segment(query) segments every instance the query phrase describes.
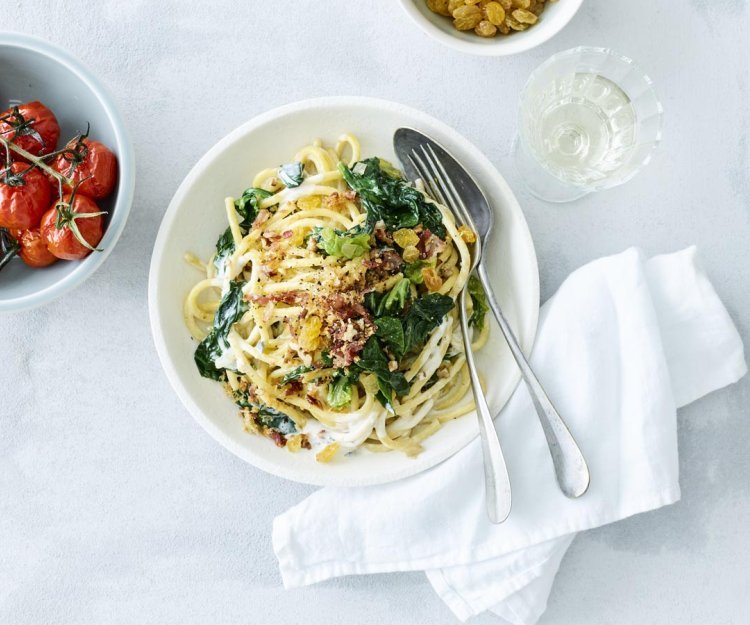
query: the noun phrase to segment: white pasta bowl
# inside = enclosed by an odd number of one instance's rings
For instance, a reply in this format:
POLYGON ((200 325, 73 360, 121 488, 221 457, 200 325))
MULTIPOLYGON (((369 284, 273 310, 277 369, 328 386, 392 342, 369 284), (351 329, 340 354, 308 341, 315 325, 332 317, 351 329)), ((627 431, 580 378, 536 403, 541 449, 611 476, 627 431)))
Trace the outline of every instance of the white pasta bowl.
MULTIPOLYGON (((245 432, 237 408, 217 382, 200 377, 193 359, 195 344, 183 320, 183 301, 200 276, 183 258, 187 250, 206 260, 213 252, 216 240, 227 226, 223 199, 228 195, 239 196, 251 183, 254 172, 286 162, 300 147, 319 137, 329 144, 346 131, 356 134, 361 141, 363 158, 376 155, 396 162, 392 141, 394 130, 407 125, 426 133, 448 148, 478 180, 496 213, 496 228, 487 252, 493 285, 526 353, 530 351, 536 331, 539 297, 537 261, 528 227, 512 191, 489 161, 470 143, 446 125, 414 109, 382 100, 354 97, 337 97, 303 101, 270 111, 247 122, 216 143, 191 170, 174 195, 161 224, 152 256, 149 283, 149 310, 154 341, 166 375, 189 413, 221 444, 241 458, 267 472, 299 482, 322 485, 365 485, 392 481, 420 472, 459 451, 479 433, 474 413, 449 422, 424 443, 424 452, 412 459, 399 452, 375 453, 362 449, 324 464, 317 462, 313 453, 303 450, 295 454, 276 446, 269 439, 245 432)), ((519 373, 498 328, 493 325, 490 340, 477 357, 486 382, 489 404, 497 413, 506 402, 519 381, 519 373)))
POLYGON ((487 56, 505 56, 527 51, 544 43, 552 38, 566 26, 580 8, 583 0, 559 0, 555 2, 548 2, 538 22, 527 30, 513 33, 507 36, 500 35, 490 38, 480 37, 472 31, 458 31, 453 25, 451 18, 435 13, 428 8, 425 0, 398 0, 406 13, 425 33, 444 44, 457 50, 472 54, 487 56))

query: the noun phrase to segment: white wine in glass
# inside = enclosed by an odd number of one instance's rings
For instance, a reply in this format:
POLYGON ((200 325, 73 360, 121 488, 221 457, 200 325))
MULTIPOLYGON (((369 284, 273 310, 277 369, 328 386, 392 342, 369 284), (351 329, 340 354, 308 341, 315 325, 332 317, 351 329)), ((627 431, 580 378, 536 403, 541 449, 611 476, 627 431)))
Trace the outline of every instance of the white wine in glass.
POLYGON ((536 197, 553 202, 571 201, 590 192, 618 185, 632 177, 648 160, 660 138, 662 109, 648 77, 638 71, 630 60, 605 49, 581 47, 555 55, 533 73, 522 92, 519 120, 519 134, 514 147, 516 160, 523 182, 536 197))

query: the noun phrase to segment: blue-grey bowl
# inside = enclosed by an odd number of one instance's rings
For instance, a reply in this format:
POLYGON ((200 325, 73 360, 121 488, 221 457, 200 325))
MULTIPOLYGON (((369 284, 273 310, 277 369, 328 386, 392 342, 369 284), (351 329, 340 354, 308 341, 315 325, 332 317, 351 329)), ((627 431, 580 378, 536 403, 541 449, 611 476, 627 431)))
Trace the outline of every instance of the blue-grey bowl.
POLYGON ((44 305, 77 287, 96 271, 113 249, 125 225, 133 198, 135 175, 134 155, 128 132, 112 99, 92 73, 67 52, 43 40, 20 33, 0 32, 0 111, 15 103, 36 100, 40 100, 54 112, 61 126, 61 144, 85 129, 87 122, 91 124, 91 137, 110 147, 118 157, 119 171, 115 194, 98 204, 107 212, 104 236, 98 247, 102 249, 79 261, 60 261, 49 267, 38 269, 29 268, 19 259, 14 259, 0 271, 0 312, 18 311, 44 305))

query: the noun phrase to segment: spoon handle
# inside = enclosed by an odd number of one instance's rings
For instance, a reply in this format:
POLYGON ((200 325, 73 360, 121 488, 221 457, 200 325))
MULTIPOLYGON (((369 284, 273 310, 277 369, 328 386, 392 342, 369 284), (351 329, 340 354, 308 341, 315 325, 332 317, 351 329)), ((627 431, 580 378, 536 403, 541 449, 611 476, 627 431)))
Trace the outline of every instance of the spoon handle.
POLYGON ((497 524, 502 522, 508 517, 511 507, 511 488, 506 465, 491 413, 482 389, 477 371, 471 346, 471 339, 472 333, 469 327, 466 306, 467 289, 462 290, 459 309, 466 359, 470 375, 478 420, 484 464, 485 482, 485 497, 488 516, 491 522, 497 524))
POLYGON ((484 263, 480 262, 477 268, 477 273, 484 288, 489 306, 495 317, 518 365, 524 380, 527 385, 534 405, 545 435, 552 459, 558 483, 561 490, 567 497, 574 498, 580 497, 587 491, 590 480, 589 471, 585 460, 575 440, 538 380, 521 349, 516 338, 497 301, 489 282, 484 263))

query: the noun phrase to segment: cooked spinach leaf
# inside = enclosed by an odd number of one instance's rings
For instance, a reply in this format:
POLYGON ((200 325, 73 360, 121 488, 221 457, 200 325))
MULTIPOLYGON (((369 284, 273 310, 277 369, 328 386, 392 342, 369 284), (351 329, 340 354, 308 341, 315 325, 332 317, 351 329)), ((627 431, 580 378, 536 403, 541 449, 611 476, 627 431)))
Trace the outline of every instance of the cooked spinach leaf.
POLYGON ((258 419, 263 426, 276 431, 282 434, 287 435, 293 434, 297 432, 297 428, 295 422, 286 414, 263 404, 257 404, 257 409, 258 419))
POLYGON ((227 258, 233 254, 235 247, 233 236, 230 228, 227 228, 223 234, 221 235, 216 244, 216 254, 214 259, 214 263, 218 272, 222 271, 227 258))
POLYGON ((480 280, 475 275, 471 275, 468 282, 468 292, 471 298, 473 306, 472 313, 468 321, 469 325, 475 327, 481 332, 484 326, 486 314, 489 309, 487 302, 485 293, 480 280))
POLYGON ((4 228, 0 228, 0 270, 18 253, 20 246, 14 237, 4 228))
POLYGON ((236 390, 233 394, 234 401, 239 407, 248 409, 257 416, 257 421, 265 427, 286 435, 292 434, 296 433, 297 429, 295 422, 286 414, 265 404, 251 401, 246 393, 236 390))
POLYGON ((195 351, 194 358, 199 371, 202 376, 216 380, 222 380, 225 375, 224 370, 216 367, 215 362, 228 347, 227 337, 232 327, 242 316, 249 307, 243 297, 242 289, 243 283, 238 280, 230 282, 228 291, 222 299, 216 312, 212 330, 199 344, 195 351))
POLYGON ((315 368, 311 366, 301 365, 292 370, 284 375, 280 383, 281 386, 288 384, 290 382, 299 378, 304 374, 313 370, 315 368))
POLYGON ((405 354, 420 347, 425 343, 430 332, 440 324, 447 313, 452 309, 454 302, 448 295, 428 294, 415 301, 410 308, 404 320, 404 330, 405 354))
POLYGON ((376 316, 380 303, 383 299, 385 295, 383 293, 375 291, 371 291, 366 293, 364 297, 364 304, 367 309, 371 312, 373 316, 376 316))
POLYGON ((340 408, 350 404, 352 399, 352 383, 348 376, 340 370, 333 378, 328 387, 327 398, 327 403, 333 408, 340 408))
POLYGON ((376 317, 384 316, 389 313, 398 312, 404 309, 410 295, 410 280, 406 278, 401 278, 391 289, 391 290, 380 299, 375 313, 376 317))
POLYGON ((379 158, 371 158, 357 163, 350 169, 343 163, 339 163, 339 168, 349 187, 357 193, 367 212, 366 226, 371 233, 376 223, 382 220, 388 230, 394 231, 403 228, 411 228, 420 224, 442 239, 446 238, 446 230, 442 222, 442 216, 437 207, 427 201, 422 193, 404 181, 400 176, 394 176, 392 166, 385 167, 379 158))
POLYGON ((407 264, 404 269, 404 274, 413 284, 422 284, 424 280, 422 273, 422 269, 426 267, 434 266, 434 261, 419 260, 412 263, 407 264))
POLYGON ((402 322, 399 318, 387 316, 376 319, 375 322, 377 327, 376 336, 381 339, 386 346, 397 360, 401 360, 405 351, 405 340, 402 322))
POLYGON ((394 392, 400 397, 408 393, 410 386, 402 372, 398 371, 390 371, 388 367, 388 360, 376 336, 371 336, 366 343, 359 359, 352 368, 361 371, 374 373, 377 379, 379 390, 377 397, 381 404, 389 410, 393 413, 392 396, 394 392))
POLYGON ((351 230, 347 231, 339 231, 328 227, 320 228, 314 228, 312 235, 317 241, 318 248, 323 250, 329 256, 341 257, 351 259, 363 256, 370 250, 370 235, 365 232, 351 230))
POLYGON ((279 177, 287 188, 293 188, 299 186, 303 180, 303 164, 299 162, 285 164, 280 166, 279 171, 279 177))
POLYGON ((235 208, 242 219, 240 222, 240 227, 244 235, 249 231, 260 210, 260 204, 261 200, 270 197, 271 193, 260 188, 250 187, 244 191, 239 199, 235 201, 235 208))
MULTIPOLYGON (((259 204, 262 199, 270 197, 271 193, 259 188, 252 187, 245 190, 239 199, 235 200, 235 209, 240 217, 240 231, 244 236, 249 231, 260 209, 259 204)), ((234 239, 230 228, 227 228, 218 239, 216 245, 216 255, 214 261, 217 271, 221 272, 227 258, 232 255, 235 249, 234 239)))

